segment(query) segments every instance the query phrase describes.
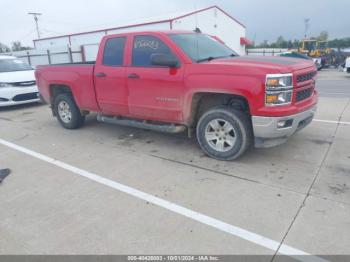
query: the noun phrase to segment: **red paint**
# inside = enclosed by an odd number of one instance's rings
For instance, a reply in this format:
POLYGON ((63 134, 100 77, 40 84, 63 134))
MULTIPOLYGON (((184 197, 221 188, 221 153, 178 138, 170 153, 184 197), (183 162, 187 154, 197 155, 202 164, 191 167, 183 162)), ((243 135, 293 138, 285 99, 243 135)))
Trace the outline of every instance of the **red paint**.
POLYGON ((225 45, 225 42, 218 37, 216 36, 210 36, 219 42, 225 45))
POLYGON ((222 12, 227 16, 245 28, 246 28, 246 26, 233 17, 225 11, 219 7, 217 6, 211 6, 206 8, 198 10, 192 12, 176 18, 172 19, 173 21, 176 20, 186 17, 187 17, 194 14, 206 11, 212 9, 216 8, 222 12))
POLYGON ((46 101, 51 101, 50 85, 66 85, 70 88, 80 109, 112 115, 118 115, 148 120, 154 120, 172 123, 187 124, 191 116, 192 97, 197 93, 230 94, 242 96, 248 101, 251 114, 257 116, 285 116, 299 113, 314 106, 317 102, 317 94, 315 90, 312 97, 299 103, 294 102, 288 106, 266 107, 264 102, 266 74, 294 73, 294 98, 297 91, 313 86, 313 79, 302 84, 296 84, 296 75, 317 71, 312 61, 296 59, 267 57, 253 58, 240 57, 231 59, 220 59, 202 63, 194 63, 169 38, 168 34, 176 34, 176 31, 164 31, 162 32, 145 32, 116 35, 108 35, 103 38, 95 65, 71 65, 39 66, 36 72, 37 81, 40 92, 46 101), (170 47, 181 63, 180 67, 172 69, 161 67, 133 67, 131 63, 133 39, 135 35, 152 35, 159 38, 170 47), (117 36, 128 37, 124 54, 124 65, 120 67, 109 67, 102 65, 102 58, 105 44, 107 40, 117 36), (137 74, 140 79, 128 79, 129 74, 137 74), (106 78, 98 78, 94 76, 99 73, 106 73, 106 78), (289 62, 287 64, 276 63, 281 60, 289 62))
POLYGON ((253 44, 253 42, 249 40, 249 39, 245 37, 241 37, 240 40, 240 44, 243 45, 249 45, 253 44))

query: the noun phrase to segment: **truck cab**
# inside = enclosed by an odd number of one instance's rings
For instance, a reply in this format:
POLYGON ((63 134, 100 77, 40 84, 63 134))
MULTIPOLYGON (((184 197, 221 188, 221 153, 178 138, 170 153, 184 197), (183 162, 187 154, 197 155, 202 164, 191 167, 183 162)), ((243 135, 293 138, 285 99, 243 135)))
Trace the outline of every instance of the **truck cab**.
POLYGON ((187 130, 190 137, 195 134, 202 150, 211 157, 222 160, 236 159, 252 146, 261 147, 269 147, 285 143, 290 136, 310 123, 315 113, 317 102, 317 92, 315 88, 316 67, 312 61, 277 57, 240 57, 232 50, 212 36, 186 31, 161 31, 157 32, 137 32, 105 36, 101 42, 96 62, 92 63, 55 65, 39 67, 36 72, 40 93, 52 107, 54 114, 65 128, 73 129, 82 126, 87 112, 97 112, 99 121, 173 133, 187 130))

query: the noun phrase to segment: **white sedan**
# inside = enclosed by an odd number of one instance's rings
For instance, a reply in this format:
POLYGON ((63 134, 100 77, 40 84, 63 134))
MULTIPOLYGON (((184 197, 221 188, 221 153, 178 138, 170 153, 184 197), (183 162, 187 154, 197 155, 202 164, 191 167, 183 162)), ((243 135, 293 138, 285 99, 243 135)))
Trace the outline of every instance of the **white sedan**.
POLYGON ((345 62, 345 64, 344 71, 350 73, 350 57, 348 57, 345 62))
POLYGON ((11 56, 0 56, 0 107, 22 104, 31 103, 40 101, 39 94, 35 79, 34 70, 31 66, 16 58, 11 56))

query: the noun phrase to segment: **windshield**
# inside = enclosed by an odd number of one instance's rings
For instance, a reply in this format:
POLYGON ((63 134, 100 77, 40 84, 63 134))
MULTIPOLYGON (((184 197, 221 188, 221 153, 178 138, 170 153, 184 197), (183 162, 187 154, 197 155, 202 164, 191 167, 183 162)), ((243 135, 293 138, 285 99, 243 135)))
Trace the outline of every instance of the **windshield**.
POLYGON ((307 42, 305 42, 305 49, 309 51, 312 51, 316 49, 316 46, 317 42, 311 41, 307 42))
POLYGON ((217 58, 221 58, 233 56, 237 56, 237 54, 232 50, 225 45, 216 40, 212 37, 202 34, 173 34, 168 36, 194 61, 198 62, 205 61, 209 61, 217 58))
POLYGON ((328 44, 327 42, 320 42, 319 44, 319 48, 322 49, 326 49, 328 44))
POLYGON ((29 65, 18 59, 1 59, 0 62, 0 72, 7 72, 20 71, 24 71, 33 70, 33 68, 29 65))

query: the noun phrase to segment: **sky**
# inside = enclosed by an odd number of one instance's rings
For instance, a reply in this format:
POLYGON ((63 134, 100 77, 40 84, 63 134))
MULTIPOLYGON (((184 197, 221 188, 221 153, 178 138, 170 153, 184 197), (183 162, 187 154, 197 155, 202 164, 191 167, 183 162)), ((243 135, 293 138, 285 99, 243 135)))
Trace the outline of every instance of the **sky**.
POLYGON ((0 16, 2 21, 0 27, 0 42, 9 45, 14 41, 20 41, 27 46, 33 46, 32 40, 37 38, 33 17, 26 13, 31 12, 39 12, 43 14, 39 19, 39 25, 41 36, 46 37, 105 28, 115 27, 121 24, 126 24, 146 20, 150 17, 162 16, 167 14, 203 8, 214 5, 218 5, 246 26, 248 38, 259 43, 265 40, 274 41, 281 35, 286 39, 299 39, 303 37, 305 29, 304 18, 310 19, 309 35, 316 36, 323 30, 328 31, 330 38, 350 37, 350 0, 215 0, 91 0, 61 0, 57 1, 47 0, 0 0, 0 16))

